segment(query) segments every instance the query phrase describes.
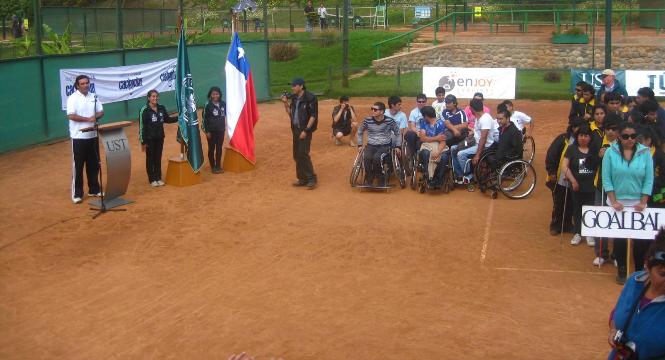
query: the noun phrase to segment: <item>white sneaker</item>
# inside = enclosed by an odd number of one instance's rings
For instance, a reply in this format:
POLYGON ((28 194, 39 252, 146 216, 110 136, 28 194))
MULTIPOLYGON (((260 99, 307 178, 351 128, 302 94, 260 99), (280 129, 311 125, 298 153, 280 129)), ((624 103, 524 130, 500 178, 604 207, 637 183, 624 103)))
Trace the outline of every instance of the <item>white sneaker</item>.
POLYGON ((580 234, 575 234, 571 240, 570 243, 572 245, 579 245, 582 240, 582 238, 580 234))
POLYGON ((157 182, 159 186, 164 186, 165 184, 166 183, 161 180, 158 180, 157 182))
POLYGON ((600 257, 596 257, 593 261, 592 264, 599 267, 603 265, 606 261, 604 258, 600 257))
POLYGON ((586 242, 588 246, 593 247, 595 246, 595 239, 596 238, 592 237, 587 236, 586 238, 586 242))
POLYGON ((150 186, 156 187, 160 186, 158 182, 156 181, 154 181, 150 183, 152 185, 150 186))
POLYGON ((82 203, 82 198, 78 197, 73 198, 72 200, 74 204, 78 204, 82 203))

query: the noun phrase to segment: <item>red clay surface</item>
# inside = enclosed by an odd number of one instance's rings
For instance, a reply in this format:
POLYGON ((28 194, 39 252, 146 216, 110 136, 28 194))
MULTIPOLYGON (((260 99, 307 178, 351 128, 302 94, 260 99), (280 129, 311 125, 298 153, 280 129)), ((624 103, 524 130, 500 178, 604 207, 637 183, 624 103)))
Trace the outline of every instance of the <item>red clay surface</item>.
MULTIPOLYGON (((516 101, 517 108, 535 117, 537 189, 528 200, 491 199, 485 194, 458 189, 450 194, 420 194, 409 189, 380 193, 359 192, 349 186, 348 177, 356 150, 347 146, 335 146, 329 138, 329 115, 335 100, 320 101, 321 123, 313 142, 312 157, 320 184, 314 192, 291 187, 295 174, 288 120, 280 103, 260 104, 261 119, 256 130, 258 168, 251 173, 212 175, 206 163, 201 184, 186 188, 150 188, 136 137, 137 127, 128 128, 133 152, 133 176, 126 197, 137 201, 124 212, 108 213, 93 221, 88 206, 70 203, 70 145, 67 141, 0 156, 0 359, 197 359, 224 358, 244 350, 263 360, 275 356, 291 359, 593 359, 607 356, 607 318, 621 288, 614 283, 614 267, 593 268, 591 248, 568 246, 569 236, 553 238, 547 233, 552 201, 544 182, 544 153, 553 136, 564 129, 569 102, 516 101)), ((173 126, 168 126, 163 165, 166 172, 167 157, 178 153, 173 126)), ((365 115, 374 99, 352 99, 352 103, 365 115)), ((406 112, 415 104, 415 99, 404 99, 406 112)))

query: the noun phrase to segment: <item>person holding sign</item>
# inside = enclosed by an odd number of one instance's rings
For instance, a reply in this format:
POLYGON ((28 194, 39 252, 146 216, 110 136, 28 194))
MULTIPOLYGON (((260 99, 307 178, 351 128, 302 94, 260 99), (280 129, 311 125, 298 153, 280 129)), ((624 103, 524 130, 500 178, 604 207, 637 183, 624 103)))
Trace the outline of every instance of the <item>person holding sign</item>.
MULTIPOLYGON (((571 241, 571 245, 578 245, 582 239, 581 235, 582 207, 585 205, 593 205, 595 194, 594 179, 596 175, 598 160, 597 154, 589 146, 593 146, 590 127, 583 123, 575 134, 575 143, 568 147, 563 159, 561 167, 565 176, 570 182, 572 189, 573 217, 574 219, 575 233, 571 241)), ((590 237, 586 238, 587 245, 591 246, 595 245, 594 239, 590 237)))
MULTIPOLYGON (((652 192, 654 177, 654 172, 652 156, 648 148, 641 144, 637 143, 637 132, 635 126, 629 123, 624 123, 621 128, 619 138, 621 143, 613 145, 604 153, 602 175, 603 186, 608 198, 607 203, 617 211, 623 211, 625 207, 632 206, 637 211, 643 211, 647 206, 647 202, 652 192)), ((618 273, 616 279, 619 284, 625 283, 628 269, 626 267, 626 239, 614 239, 614 251, 618 266, 618 273)), ((633 253, 636 271, 643 269, 644 251, 637 251, 642 247, 638 245, 633 253)), ((644 240, 635 240, 639 243, 644 240)))
POLYGON ((665 358, 665 298, 665 230, 661 229, 650 246, 646 255, 646 271, 641 271, 631 276, 624 287, 610 316, 610 330, 607 342, 613 347, 607 359, 661 359, 665 358))
POLYGON ((166 185, 162 180, 161 165, 161 159, 165 135, 163 125, 165 123, 174 123, 178 121, 178 116, 170 117, 164 106, 159 104, 159 95, 158 91, 153 89, 148 92, 147 97, 147 102, 140 111, 139 116, 139 139, 142 147, 142 151, 146 153, 146 169, 151 186, 156 187, 166 185))

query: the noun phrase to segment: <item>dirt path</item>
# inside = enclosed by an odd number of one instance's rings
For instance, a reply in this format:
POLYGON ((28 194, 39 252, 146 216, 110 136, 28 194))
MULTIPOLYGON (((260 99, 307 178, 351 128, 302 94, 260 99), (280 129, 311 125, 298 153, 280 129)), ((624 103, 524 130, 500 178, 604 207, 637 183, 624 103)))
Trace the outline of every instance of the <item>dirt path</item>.
MULTIPOLYGON (((544 152, 552 137, 564 129, 568 102, 516 102, 518 108, 536 118, 537 168, 540 179, 536 192, 527 200, 516 201, 457 190, 448 195, 399 190, 388 193, 360 193, 347 185, 355 150, 347 146, 334 146, 329 138, 328 115, 336 101, 321 101, 322 119, 311 153, 321 186, 313 192, 290 187, 295 172, 288 124, 280 104, 260 104, 261 120, 256 131, 258 168, 251 173, 211 175, 206 164, 202 184, 187 188, 150 188, 133 126, 129 130, 133 154, 133 175, 127 197, 136 201, 123 213, 108 213, 93 222, 86 205, 74 206, 70 200, 70 142, 64 142, 0 156, 0 326, 0 359, 164 359, 227 358, 229 354, 246 350, 263 360, 277 355, 289 359, 532 359, 601 358, 607 353, 607 317, 621 288, 613 282, 614 267, 593 268, 591 248, 567 246, 568 239, 548 236, 551 196, 542 181, 544 152)), ((173 126, 168 126, 164 159, 177 153, 173 126)), ((352 99, 352 103, 364 114, 375 99, 352 99)), ((416 100, 403 99, 409 111, 416 100)))

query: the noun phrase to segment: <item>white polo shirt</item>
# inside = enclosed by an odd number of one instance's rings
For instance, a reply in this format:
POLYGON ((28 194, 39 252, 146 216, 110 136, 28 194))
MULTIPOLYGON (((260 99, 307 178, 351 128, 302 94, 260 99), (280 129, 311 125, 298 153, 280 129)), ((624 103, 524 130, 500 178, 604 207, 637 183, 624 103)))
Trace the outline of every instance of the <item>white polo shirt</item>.
MULTIPOLYGON (((90 92, 86 95, 84 95, 77 90, 67 98, 67 115, 74 114, 83 117, 89 117, 94 116, 96 112, 103 112, 103 107, 101 103, 98 99, 97 101, 97 108, 95 112, 95 95, 90 92)), ((80 130, 94 125, 90 122, 80 122, 69 120, 69 127, 70 137, 73 139, 88 139, 97 137, 97 131, 84 132, 80 130)))

